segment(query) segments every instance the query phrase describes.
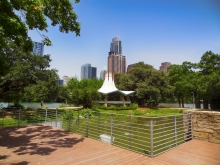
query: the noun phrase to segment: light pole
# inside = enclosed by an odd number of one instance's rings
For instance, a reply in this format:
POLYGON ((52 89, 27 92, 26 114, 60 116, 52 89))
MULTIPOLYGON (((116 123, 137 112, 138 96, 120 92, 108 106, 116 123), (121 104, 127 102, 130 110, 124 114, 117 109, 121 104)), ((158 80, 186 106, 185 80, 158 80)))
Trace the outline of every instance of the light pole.
POLYGON ((194 96, 194 92, 190 92, 193 94, 193 108, 194 110, 195 106, 194 99, 195 101, 194 96))

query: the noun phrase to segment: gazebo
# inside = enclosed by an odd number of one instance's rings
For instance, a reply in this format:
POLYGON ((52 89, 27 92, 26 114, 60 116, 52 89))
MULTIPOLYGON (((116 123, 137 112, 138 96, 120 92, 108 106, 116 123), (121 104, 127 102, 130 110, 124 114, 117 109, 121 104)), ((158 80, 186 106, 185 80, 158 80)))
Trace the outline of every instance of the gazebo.
POLYGON ((107 106, 108 102, 110 104, 123 104, 124 107, 126 105, 124 104, 129 104, 131 103, 130 98, 129 96, 134 95, 132 94, 136 92, 134 91, 123 91, 116 88, 114 81, 114 71, 113 73, 109 72, 108 71, 105 75, 105 77, 104 82, 102 86, 98 91, 100 93, 105 95, 105 101, 99 101, 99 103, 104 103, 107 108, 107 106), (108 95, 112 93, 119 93, 120 95, 120 101, 108 101, 108 95), (126 96, 126 101, 125 99, 126 96))

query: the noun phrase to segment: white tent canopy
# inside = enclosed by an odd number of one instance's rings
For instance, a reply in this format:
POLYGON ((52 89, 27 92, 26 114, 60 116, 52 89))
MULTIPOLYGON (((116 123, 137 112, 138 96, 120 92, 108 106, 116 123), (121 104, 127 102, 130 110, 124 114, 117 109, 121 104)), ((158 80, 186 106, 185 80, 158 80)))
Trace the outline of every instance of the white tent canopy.
POLYGON ((99 92, 106 95, 111 93, 118 92, 124 95, 125 96, 127 96, 132 94, 136 91, 122 91, 117 89, 114 82, 114 76, 113 74, 109 72, 109 74, 108 72, 105 76, 105 79, 103 84, 101 88, 97 91, 99 92))

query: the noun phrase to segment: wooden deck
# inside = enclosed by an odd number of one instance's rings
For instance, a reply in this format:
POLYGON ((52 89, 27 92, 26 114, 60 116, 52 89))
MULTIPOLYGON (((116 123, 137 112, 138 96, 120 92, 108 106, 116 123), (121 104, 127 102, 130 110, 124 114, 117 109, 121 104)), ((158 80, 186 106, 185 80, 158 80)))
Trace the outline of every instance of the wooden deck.
POLYGON ((197 140, 193 140, 182 145, 172 150, 158 156, 154 158, 150 158, 146 156, 126 150, 107 144, 88 138, 83 137, 79 135, 67 132, 60 129, 45 125, 38 125, 36 126, 20 127, 6 128, 0 129, 0 164, 3 165, 94 165, 146 165, 216 165, 220 165, 220 145, 197 140))

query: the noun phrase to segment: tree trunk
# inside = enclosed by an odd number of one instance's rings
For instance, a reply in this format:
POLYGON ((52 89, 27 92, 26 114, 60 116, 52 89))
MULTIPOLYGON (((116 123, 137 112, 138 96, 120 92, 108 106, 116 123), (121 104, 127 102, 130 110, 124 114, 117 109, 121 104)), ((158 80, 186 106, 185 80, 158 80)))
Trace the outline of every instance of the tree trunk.
POLYGON ((195 108, 200 109, 201 109, 201 107, 200 100, 196 100, 195 103, 195 108))
POLYGON ((178 98, 179 107, 181 107, 181 103, 179 95, 178 98))
POLYGON ((184 108, 184 98, 182 96, 181 100, 182 104, 182 108, 184 108))
POLYGON ((207 100, 203 100, 203 109, 209 109, 208 105, 208 101, 207 100))

